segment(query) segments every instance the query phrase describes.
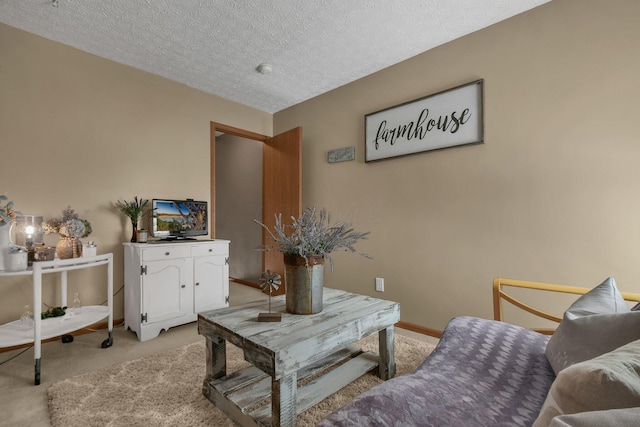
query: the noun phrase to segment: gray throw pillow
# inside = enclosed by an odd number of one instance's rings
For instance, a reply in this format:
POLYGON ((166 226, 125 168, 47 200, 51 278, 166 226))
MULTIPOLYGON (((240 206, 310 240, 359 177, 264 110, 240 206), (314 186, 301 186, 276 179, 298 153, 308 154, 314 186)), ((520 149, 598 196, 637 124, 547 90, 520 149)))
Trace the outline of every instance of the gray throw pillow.
POLYGON ((555 332, 550 339, 545 351, 546 356, 556 375, 563 369, 576 363, 593 358, 613 350, 623 345, 640 338, 640 311, 631 311, 617 289, 615 280, 609 276, 604 282, 576 300, 565 313, 563 319, 555 332))

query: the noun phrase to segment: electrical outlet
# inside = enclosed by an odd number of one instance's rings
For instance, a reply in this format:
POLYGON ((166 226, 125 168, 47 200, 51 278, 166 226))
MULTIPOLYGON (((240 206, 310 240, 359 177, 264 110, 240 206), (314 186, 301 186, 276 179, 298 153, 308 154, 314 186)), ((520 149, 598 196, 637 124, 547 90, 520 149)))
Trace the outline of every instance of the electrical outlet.
POLYGON ((384 292, 384 278, 376 278, 375 281, 376 287, 376 291, 383 292, 384 292))

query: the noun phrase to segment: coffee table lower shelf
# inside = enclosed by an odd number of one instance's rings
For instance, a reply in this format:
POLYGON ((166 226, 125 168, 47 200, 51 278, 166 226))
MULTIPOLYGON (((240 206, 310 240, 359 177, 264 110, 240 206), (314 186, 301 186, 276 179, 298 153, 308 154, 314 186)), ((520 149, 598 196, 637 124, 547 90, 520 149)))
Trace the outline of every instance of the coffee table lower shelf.
MULTIPOLYGON (((229 417, 241 425, 246 426, 272 426, 271 392, 272 378, 267 374, 253 366, 249 366, 226 376, 209 381, 205 380, 203 386, 203 394, 229 417)), ((358 346, 350 346, 298 372, 298 381, 297 396, 296 413, 299 414, 336 392, 366 373, 378 367, 378 355, 370 352, 363 352, 358 346), (317 374, 321 374, 314 378, 305 383, 305 380, 317 374)))

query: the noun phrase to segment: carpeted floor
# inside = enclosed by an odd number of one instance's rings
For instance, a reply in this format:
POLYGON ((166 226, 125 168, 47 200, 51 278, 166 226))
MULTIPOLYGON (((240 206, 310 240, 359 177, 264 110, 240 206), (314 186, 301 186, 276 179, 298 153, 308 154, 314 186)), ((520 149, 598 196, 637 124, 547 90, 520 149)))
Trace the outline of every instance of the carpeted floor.
MULTIPOLYGON (((121 427, 148 426, 235 426, 232 422, 208 400, 201 394, 205 371, 205 353, 204 342, 199 342, 127 362, 105 369, 84 374, 52 384, 48 390, 49 409, 52 427, 99 426, 121 427)), ((369 372, 333 395, 298 416, 298 426, 313 426, 318 421, 367 389, 383 381, 369 372)), ((412 372, 433 349, 434 345, 395 334, 395 348, 397 375, 412 372)), ((227 356, 227 373, 232 372, 248 365, 239 349, 232 345, 228 345, 227 356)), ((360 345, 366 350, 377 352, 377 333, 360 341, 360 345)))

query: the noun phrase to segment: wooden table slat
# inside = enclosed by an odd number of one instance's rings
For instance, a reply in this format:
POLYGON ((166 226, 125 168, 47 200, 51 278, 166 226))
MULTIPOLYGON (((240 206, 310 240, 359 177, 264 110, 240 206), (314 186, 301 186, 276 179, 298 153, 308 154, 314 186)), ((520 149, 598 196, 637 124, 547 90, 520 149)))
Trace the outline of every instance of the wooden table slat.
POLYGON ((329 332, 333 329, 342 325, 356 322, 364 316, 373 312, 377 313, 380 312, 393 311, 397 304, 381 300, 361 300, 354 301, 347 306, 323 315, 319 313, 315 315, 305 316, 306 319, 296 325, 296 330, 287 334, 280 330, 275 330, 268 334, 258 337, 255 336, 251 339, 263 344, 266 348, 279 349, 286 348, 306 337, 329 332))
POLYGON ((331 306, 325 306, 325 310, 319 313, 311 315, 293 315, 285 316, 285 318, 290 316, 297 318, 293 329, 287 333, 281 328, 265 329, 251 336, 252 340, 268 348, 276 349, 287 343, 283 342, 289 339, 296 339, 300 337, 308 336, 309 328, 314 332, 332 327, 326 323, 327 318, 338 322, 347 323, 359 318, 361 313, 371 311, 373 306, 380 304, 381 307, 391 305, 390 303, 382 300, 360 299, 350 299, 331 306))
MULTIPOLYGON (((252 305, 248 307, 243 307, 235 312, 218 313, 217 311, 209 312, 216 316, 212 318, 221 326, 228 328, 232 328, 234 333, 257 340, 256 336, 266 333, 269 333, 275 329, 286 329, 290 327, 298 327, 299 324, 305 322, 306 315, 293 315, 286 312, 284 296, 279 296, 272 299, 272 312, 280 312, 282 315, 282 320, 274 325, 270 325, 257 321, 257 316, 259 312, 268 312, 268 301, 264 301, 262 305, 252 305)), ((349 306, 352 302, 353 294, 345 293, 343 294, 334 294, 334 296, 325 300, 324 305, 336 307, 349 306)))
POLYGON ((386 312, 384 317, 379 317, 377 313, 364 316, 359 322, 348 324, 342 324, 335 328, 327 331, 325 333, 310 337, 306 340, 294 343, 287 347, 286 351, 279 352, 276 356, 276 365, 280 365, 276 368, 275 376, 284 375, 291 370, 294 370, 301 365, 315 361, 324 357, 331 348, 341 347, 355 341, 367 336, 374 332, 379 330, 379 322, 384 322, 392 325, 399 320, 399 312, 391 308, 386 312), (313 348, 313 352, 308 350, 313 348))
MULTIPOLYGON (((319 378, 303 386, 298 389, 298 397, 296 410, 296 414, 299 414, 315 405, 330 395, 338 391, 359 377, 377 367, 377 355, 368 352, 360 355, 333 370, 326 375, 319 378)), ((271 408, 268 405, 257 408, 249 414, 260 423, 259 424, 267 426, 271 425, 271 408)))
POLYGON ((217 388, 220 393, 224 395, 227 395, 252 383, 266 378, 270 381, 270 376, 253 366, 249 366, 233 373, 225 377, 219 378, 211 381, 211 385, 217 388))

